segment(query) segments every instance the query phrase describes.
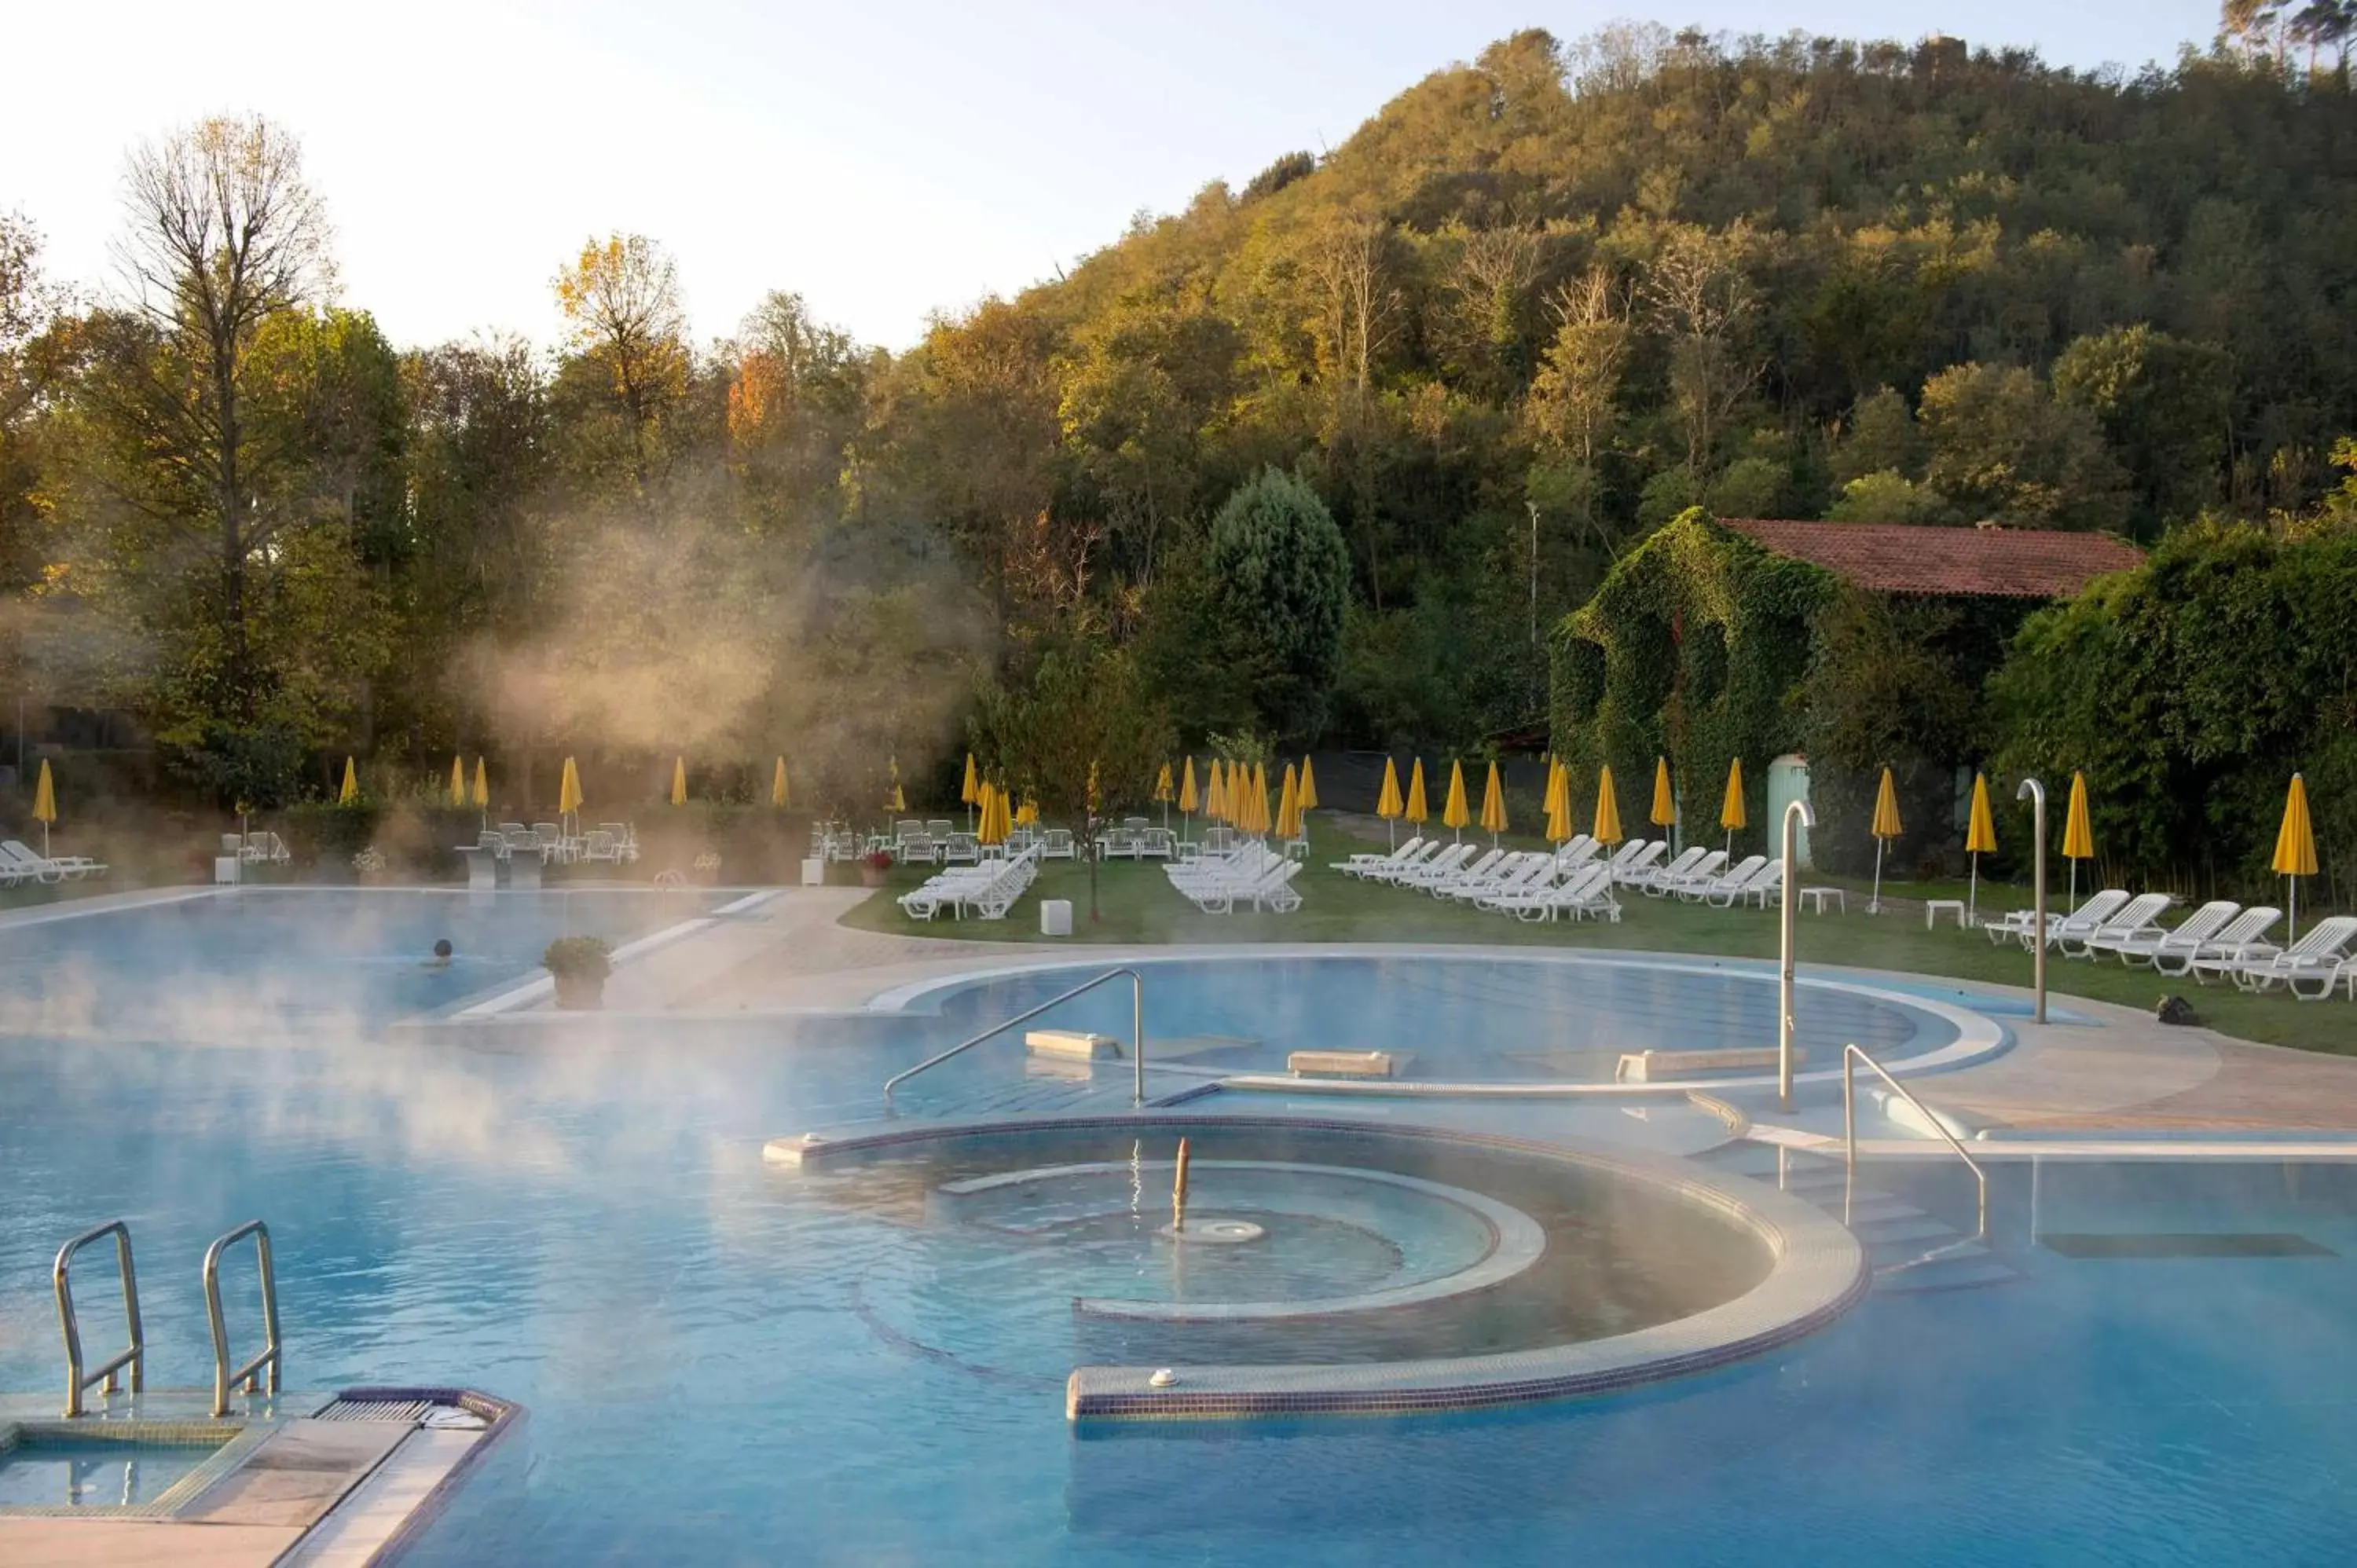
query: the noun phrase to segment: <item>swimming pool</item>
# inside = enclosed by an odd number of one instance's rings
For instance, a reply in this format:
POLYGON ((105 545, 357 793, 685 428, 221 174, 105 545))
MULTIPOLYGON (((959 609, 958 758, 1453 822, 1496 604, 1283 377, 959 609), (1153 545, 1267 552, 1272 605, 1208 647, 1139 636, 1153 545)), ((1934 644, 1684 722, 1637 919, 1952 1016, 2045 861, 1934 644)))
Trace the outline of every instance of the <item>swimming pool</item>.
MULTIPOLYGON (((1624 1053, 1771 1047, 1777 1039, 1777 980, 1771 968, 1749 962, 1571 954, 1383 951, 1159 957, 1135 962, 1148 987, 1149 1065, 1203 1075, 1282 1073, 1297 1049, 1386 1052, 1397 1079, 1480 1085, 1609 1084, 1624 1053)), ((1814 973, 1796 988, 1794 1037, 1807 1070, 1836 1069, 1844 1044, 1857 1042, 1884 1062, 1901 1066, 1946 1054, 1960 1044, 1981 1052, 2001 1047, 2004 1033, 1962 993, 1931 996, 1814 973)), ((875 1006, 939 1015, 970 1029, 1037 1005, 1103 971, 1103 963, 1034 965, 903 987, 877 998, 875 1006)), ((1077 999, 1058 1013, 1058 1025, 1128 1036, 1129 993, 1116 985, 1077 999)))
MULTIPOLYGON (((137 1232, 156 1383, 200 1382, 210 1369, 196 1260, 213 1234, 258 1214, 274 1226, 291 1381, 309 1387, 446 1375, 520 1399, 533 1413, 422 1543, 414 1562, 1284 1563, 1641 1562, 2286 1563, 2344 1562, 2357 1507, 2343 1481, 2357 1451, 2357 1173, 2341 1165, 1995 1164, 1996 1238, 2025 1278, 1996 1289, 1872 1296, 1820 1333, 1734 1368, 1637 1392, 1507 1412, 1408 1420, 1074 1427, 1026 1365, 983 1369, 893 1342, 857 1310, 874 1261, 908 1257, 909 1211, 822 1197, 761 1163, 763 1138, 872 1112, 882 1075, 917 1058, 942 1020, 849 1032, 779 1021, 655 1033, 618 1047, 590 1031, 531 1049, 485 1052, 415 1033, 289 1038, 232 1052, 183 1039, 114 1043, 27 1035, 0 1045, 0 1387, 47 1389, 59 1377, 46 1270, 59 1239, 117 1213, 137 1232), (2204 1252, 2167 1238, 2222 1237, 2204 1252)), ((1953 1169, 1895 1165, 1880 1177, 1950 1218, 1969 1202, 1953 1169)), ((1517 1108, 1524 1136, 1589 1107, 1517 1108)), ((81 922, 78 944, 104 950, 111 917, 81 922)))
POLYGON ((61 906, 49 918, 11 924, 0 935, 0 1033, 248 1041, 256 1028, 370 1032, 395 1019, 455 1004, 474 993, 535 971, 547 942, 563 934, 587 934, 615 942, 703 913, 718 900, 709 894, 604 890, 479 893, 458 889, 357 890, 256 887, 201 893, 102 913, 61 906), (428 963, 436 940, 451 940, 455 953, 447 966, 428 963))

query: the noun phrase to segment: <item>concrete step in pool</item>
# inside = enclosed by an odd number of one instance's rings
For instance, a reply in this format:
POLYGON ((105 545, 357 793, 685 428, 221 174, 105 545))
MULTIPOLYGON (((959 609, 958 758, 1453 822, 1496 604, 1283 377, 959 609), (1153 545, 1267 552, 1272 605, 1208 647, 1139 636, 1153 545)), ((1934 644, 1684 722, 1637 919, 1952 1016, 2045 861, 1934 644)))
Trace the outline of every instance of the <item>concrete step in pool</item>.
POLYGON ((1716 1167, 1779 1187, 1847 1225, 1864 1246, 1875 1273, 1874 1289, 1884 1294, 1918 1294, 2012 1283, 2026 1277, 2001 1255, 1934 1214, 1861 1181, 1853 1193, 1847 1170, 1840 1161, 1805 1151, 1786 1149, 1745 1139, 1715 1149, 1698 1158, 1716 1167))

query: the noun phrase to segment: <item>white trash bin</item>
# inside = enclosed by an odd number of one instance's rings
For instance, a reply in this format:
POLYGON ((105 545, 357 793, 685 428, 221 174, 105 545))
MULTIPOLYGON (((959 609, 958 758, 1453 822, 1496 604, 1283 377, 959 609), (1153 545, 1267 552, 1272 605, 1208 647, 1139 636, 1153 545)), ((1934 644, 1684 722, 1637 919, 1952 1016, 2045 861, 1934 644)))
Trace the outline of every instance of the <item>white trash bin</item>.
POLYGON ((1072 906, 1070 900, 1043 900, 1040 907, 1041 934, 1049 937, 1070 937, 1072 929, 1072 906))
POLYGON ((805 886, 823 886, 825 880, 825 861, 819 857, 809 857, 801 861, 801 884, 805 886))

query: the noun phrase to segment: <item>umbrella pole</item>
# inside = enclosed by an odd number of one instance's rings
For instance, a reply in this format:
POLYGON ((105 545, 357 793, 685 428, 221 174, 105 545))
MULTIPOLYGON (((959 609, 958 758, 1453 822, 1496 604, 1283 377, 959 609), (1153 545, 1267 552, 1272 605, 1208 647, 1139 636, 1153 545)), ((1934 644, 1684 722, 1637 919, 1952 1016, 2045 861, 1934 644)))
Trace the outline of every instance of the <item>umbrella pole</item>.
POLYGON ((2071 913, 2075 913, 2075 889, 2076 858, 2071 860, 2069 880, 2069 908, 2071 913))
POLYGON ((1868 914, 1879 914, 1879 884, 1882 867, 1885 841, 1877 837, 1877 858, 1875 870, 1873 893, 1870 898, 1868 914))
POLYGON ((1971 876, 1966 919, 1967 926, 1976 924, 1977 864, 1977 851, 1971 855, 1971 876))
MULTIPOLYGON (((2296 942, 2298 934, 2297 926, 2297 875, 2287 876, 2289 892, 2288 903, 2289 918, 2289 940, 2296 942)), ((45 854, 47 845, 45 835, 45 854)))

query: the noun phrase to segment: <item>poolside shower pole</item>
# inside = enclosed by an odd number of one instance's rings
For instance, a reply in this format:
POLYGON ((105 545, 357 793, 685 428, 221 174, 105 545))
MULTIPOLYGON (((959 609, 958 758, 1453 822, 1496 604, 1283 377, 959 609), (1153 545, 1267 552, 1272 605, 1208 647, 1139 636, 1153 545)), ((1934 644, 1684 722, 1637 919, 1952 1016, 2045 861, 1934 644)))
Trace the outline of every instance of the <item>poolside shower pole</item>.
POLYGON ((2032 800, 2034 832, 2033 915, 2035 1021, 2043 1026, 2048 1020, 2047 993, 2047 962, 2046 793, 2042 783, 2033 778, 2025 778, 2018 789, 2017 800, 2027 798, 2032 800))
POLYGON ((1795 948, 1799 877, 1793 870, 1797 864, 1797 828, 1814 828, 1813 812, 1805 800, 1796 799, 1789 803, 1782 817, 1781 851, 1785 871, 1781 890, 1778 1088, 1780 1109, 1788 1112, 1792 1110, 1795 948))

